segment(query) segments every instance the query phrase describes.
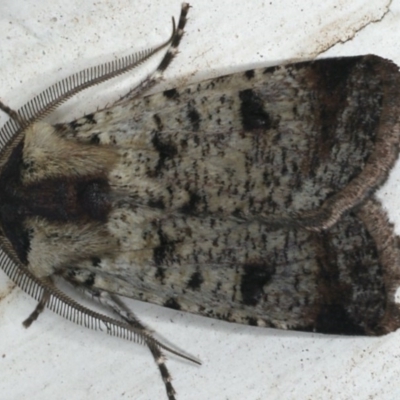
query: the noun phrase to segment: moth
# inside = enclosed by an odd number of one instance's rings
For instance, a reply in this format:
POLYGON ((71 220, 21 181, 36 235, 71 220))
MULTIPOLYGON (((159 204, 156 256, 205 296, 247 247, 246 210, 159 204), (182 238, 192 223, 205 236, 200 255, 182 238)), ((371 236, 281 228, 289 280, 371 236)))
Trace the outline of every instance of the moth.
POLYGON ((170 400, 176 397, 162 352, 168 351, 197 363, 197 359, 156 339, 119 297, 123 296, 219 319, 258 326, 347 335, 383 335, 400 327, 400 314, 394 297, 399 284, 399 244, 380 202, 373 195, 385 181, 399 152, 399 70, 392 62, 372 55, 302 62, 241 72, 148 95, 172 60, 183 35, 189 4, 183 3, 178 25, 167 42, 155 48, 75 74, 51 86, 16 112, 0 102, 0 108, 11 117, 0 132, 0 224, 1 266, 7 275, 39 302, 36 308, 24 323, 28 327, 46 307, 77 323, 147 345, 157 363, 170 400), (166 53, 155 73, 112 105, 71 122, 51 125, 43 120, 55 107, 80 91, 129 71, 164 48, 166 53), (63 279, 116 314, 115 318, 99 314, 73 300, 57 288, 55 278, 63 279))

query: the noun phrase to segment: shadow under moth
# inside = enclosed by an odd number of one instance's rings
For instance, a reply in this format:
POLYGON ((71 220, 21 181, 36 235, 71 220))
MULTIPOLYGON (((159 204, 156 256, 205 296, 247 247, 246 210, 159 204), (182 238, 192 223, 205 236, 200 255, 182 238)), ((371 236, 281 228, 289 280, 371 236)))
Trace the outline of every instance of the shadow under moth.
POLYGON ((124 296, 214 318, 258 326, 346 335, 383 335, 400 327, 400 313, 394 297, 399 283, 399 243, 375 192, 385 181, 398 156, 400 77, 397 65, 373 55, 317 60, 241 72, 150 95, 145 93, 162 79, 162 73, 171 61, 181 40, 189 6, 183 3, 180 19, 169 40, 160 46, 73 75, 51 86, 16 112, 2 103, 0 108, 11 117, 1 130, 0 186, 1 268, 24 290, 38 300, 38 306, 24 323, 28 327, 46 306, 74 322, 147 345, 159 367, 170 400, 176 397, 163 357, 164 350, 196 362, 194 358, 157 339, 124 304, 118 296, 124 296), (155 72, 113 105, 69 123, 48 124, 42 120, 61 103, 82 90, 128 71, 163 49, 168 49, 155 72), (54 281, 60 277, 116 314, 115 319, 90 310, 59 290, 54 281))

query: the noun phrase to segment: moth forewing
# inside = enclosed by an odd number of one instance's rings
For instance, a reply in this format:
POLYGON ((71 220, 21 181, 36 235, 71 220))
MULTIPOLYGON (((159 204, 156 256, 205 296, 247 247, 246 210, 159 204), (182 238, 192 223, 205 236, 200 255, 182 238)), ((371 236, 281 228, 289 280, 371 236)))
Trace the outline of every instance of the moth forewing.
POLYGON ((96 270, 88 264, 74 269, 73 279, 83 284, 91 278, 91 287, 181 310, 244 324, 336 334, 359 335, 381 335, 399 328, 398 307, 395 302, 395 289, 400 285, 395 263, 399 260, 397 243, 392 228, 379 204, 370 201, 360 212, 362 218, 354 214, 344 217, 330 230, 318 233, 295 229, 276 229, 273 236, 260 222, 238 227, 237 222, 215 221, 209 218, 155 216, 151 212, 143 214, 156 224, 154 232, 143 230, 143 219, 136 223, 138 210, 119 209, 111 217, 119 228, 113 231, 124 243, 124 249, 117 258, 97 260, 96 270), (163 256, 163 264, 150 267, 155 249, 160 249, 156 231, 166 236, 172 231, 174 235, 173 251, 158 252, 159 257, 163 256), (137 232, 147 236, 149 240, 138 249, 137 232), (222 249, 215 246, 222 234, 226 246, 222 249), (189 253, 188 248, 199 242, 197 253, 189 253), (244 243, 251 243, 256 250, 249 249, 244 243), (164 290, 155 290, 160 285, 164 290), (263 238, 269 237, 268 244, 263 238))

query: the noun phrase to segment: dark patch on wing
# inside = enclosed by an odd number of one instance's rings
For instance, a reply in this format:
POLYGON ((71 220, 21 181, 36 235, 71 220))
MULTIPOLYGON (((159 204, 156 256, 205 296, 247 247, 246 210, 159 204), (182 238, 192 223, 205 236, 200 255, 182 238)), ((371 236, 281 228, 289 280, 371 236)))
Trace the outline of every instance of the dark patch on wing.
POLYGON ((177 99, 179 96, 179 94, 177 90, 175 89, 171 89, 169 90, 165 90, 163 93, 164 96, 169 99, 177 99))
POLYGON ((245 77, 250 80, 255 76, 255 73, 253 69, 249 70, 248 70, 244 72, 245 77))
POLYGON ((92 144, 96 145, 100 143, 99 133, 95 133, 94 135, 93 133, 90 139, 89 143, 92 144))
MULTIPOLYGON (((346 88, 346 83, 353 72, 355 67, 362 61, 363 57, 347 57, 343 58, 331 58, 318 60, 310 63, 305 63, 305 66, 309 68, 310 78, 312 77, 315 83, 316 90, 322 87, 325 93, 335 95, 342 93, 346 96, 346 90, 342 91, 346 88)), ((303 63, 299 63, 300 67, 303 63)), ((293 65, 297 67, 297 64, 293 65)))
POLYGON ((95 119, 95 114, 93 113, 89 113, 91 114, 88 114, 82 118, 81 118, 79 122, 77 120, 73 121, 71 121, 68 125, 74 130, 75 130, 87 124, 93 125, 97 124, 97 121, 95 119))
POLYGON ((169 308, 177 310, 181 310, 181 306, 180 305, 177 301, 177 300, 173 298, 169 298, 164 304, 164 306, 169 308))
POLYGON ((155 265, 160 266, 165 265, 167 261, 167 258, 172 255, 175 249, 175 244, 174 242, 169 240, 166 235, 161 231, 163 230, 159 230, 157 233, 159 238, 159 245, 153 249, 153 258, 155 265))
POLYGON ((274 66, 267 67, 263 70, 263 74, 272 74, 280 68, 282 67, 280 65, 276 65, 274 66))
POLYGON ((192 106, 189 106, 187 114, 187 116, 192 126, 192 130, 196 132, 199 131, 200 127, 200 115, 196 109, 192 106))
POLYGON ((275 267, 266 263, 267 262, 259 261, 261 262, 248 263, 243 266, 243 274, 240 289, 242 296, 242 300, 245 305, 255 306, 262 298, 264 294, 264 286, 270 281, 273 276, 275 272, 275 267))
POLYGON ((204 279, 202 275, 199 271, 195 271, 191 276, 187 284, 187 287, 190 289, 194 290, 198 290, 201 286, 204 281, 204 279))
POLYGON ((101 262, 101 259, 98 257, 92 257, 91 262, 92 262, 92 266, 95 267, 99 267, 101 262))
MULTIPOLYGON (((317 60, 313 62, 294 64, 293 68, 303 70, 306 90, 313 94, 312 103, 315 128, 319 133, 318 141, 315 145, 316 149, 313 153, 317 155, 310 164, 310 170, 317 170, 319 165, 331 155, 332 149, 336 148, 338 139, 343 141, 343 135, 349 135, 349 139, 354 143, 357 139, 356 131, 363 131, 363 138, 360 146, 365 144, 366 136, 371 134, 372 140, 378 131, 380 110, 376 104, 382 96, 379 86, 377 88, 375 69, 366 65, 364 57, 348 57, 317 60), (371 91, 376 100, 371 103, 371 95, 365 95, 365 90, 371 91), (338 130, 345 132, 339 136, 338 130), (364 115, 370 115, 367 120, 364 115), (353 106, 358 103, 357 107, 353 106)), ((355 170, 353 174, 359 173, 355 170)))
POLYGON ((79 128, 85 124, 83 122, 79 122, 76 120, 74 121, 72 121, 68 124, 72 130, 75 130, 79 128))
POLYGON ((192 215, 196 213, 197 209, 197 205, 201 202, 201 197, 196 193, 192 192, 188 195, 190 196, 188 201, 180 208, 180 212, 181 212, 188 215, 192 215))
POLYGON ((165 268, 159 267, 158 267, 155 274, 155 278, 159 280, 162 284, 164 282, 165 276, 165 268))
POLYGON ((347 225, 341 226, 341 222, 331 230, 321 233, 315 234, 316 254, 319 267, 316 290, 318 295, 316 305, 311 309, 311 318, 314 322, 306 329, 323 333, 349 335, 383 334, 381 323, 386 311, 388 294, 387 294, 382 272, 382 267, 379 261, 380 255, 375 241, 360 220, 356 218, 350 213, 347 217, 347 225))
POLYGON ((165 204, 163 200, 159 198, 157 199, 150 199, 147 204, 150 208, 154 208, 162 210, 165 209, 165 204))
POLYGON ((92 287, 93 286, 95 282, 96 274, 93 272, 91 272, 87 277, 84 282, 84 285, 88 287, 92 287))
POLYGON ((338 334, 353 335, 361 335, 365 334, 365 330, 353 321, 351 317, 343 305, 339 304, 327 304, 322 306, 316 320, 315 330, 320 333, 338 334))
POLYGON ((252 326, 258 326, 257 319, 252 317, 248 317, 247 320, 249 325, 252 326))
POLYGON ((155 170, 156 176, 164 166, 166 160, 174 157, 178 152, 175 144, 170 143, 163 140, 162 135, 158 132, 154 132, 152 140, 152 143, 155 149, 159 154, 159 159, 155 170))
POLYGON ((270 115, 264 108, 264 103, 262 99, 251 89, 247 89, 239 92, 239 97, 241 102, 240 109, 243 127, 246 130, 251 131, 256 129, 260 129, 267 130, 273 128, 273 122, 270 115))
POLYGON ((164 127, 161 119, 159 115, 154 113, 153 118, 156 124, 158 131, 162 131, 164 127))
POLYGON ((94 117, 94 114, 92 113, 85 115, 85 120, 86 118, 87 123, 92 124, 97 124, 97 122, 94 117))

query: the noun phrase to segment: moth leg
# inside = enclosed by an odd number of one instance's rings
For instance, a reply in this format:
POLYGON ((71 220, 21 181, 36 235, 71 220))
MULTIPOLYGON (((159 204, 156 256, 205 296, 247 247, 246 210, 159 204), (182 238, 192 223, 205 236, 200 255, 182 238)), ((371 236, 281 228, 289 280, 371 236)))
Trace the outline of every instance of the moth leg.
POLYGON ((87 288, 86 286, 83 290, 83 293, 87 296, 103 305, 111 310, 125 321, 131 325, 142 330, 147 334, 153 333, 144 325, 141 322, 135 315, 118 297, 107 292, 102 290, 87 288))
MULTIPOLYGON (((93 298, 97 296, 99 302, 110 309, 128 323, 136 328, 143 330, 147 334, 151 334, 147 327, 141 323, 141 322, 127 306, 123 302, 123 301, 116 296, 104 291, 86 289, 85 291, 87 295, 93 298)), ((152 354, 154 360, 157 365, 166 388, 167 395, 169 400, 175 400, 175 391, 171 382, 172 378, 166 365, 166 357, 158 347, 153 345, 148 345, 149 349, 152 354)))
POLYGON ((13 120, 18 123, 21 127, 24 125, 23 121, 21 120, 21 116, 14 110, 9 107, 2 102, 0 100, 0 110, 4 112, 6 114, 13 120))
POLYGON ((34 310, 23 323, 24 327, 27 328, 36 320, 43 311, 45 309, 46 305, 50 298, 50 294, 48 291, 44 290, 41 297, 39 302, 34 310))
POLYGON ((190 6, 188 3, 183 3, 181 7, 181 12, 176 32, 170 46, 168 50, 162 59, 155 71, 151 74, 142 82, 123 96, 121 98, 116 104, 123 100, 136 98, 142 95, 161 81, 163 77, 163 73, 167 68, 170 64, 178 52, 178 47, 183 36, 184 32, 184 28, 186 24, 187 20, 187 14, 189 10, 190 6))
MULTIPOLYGON (((151 333, 148 329, 119 298, 105 291, 94 289, 86 286, 82 286, 82 282, 73 274, 71 275, 62 275, 67 281, 88 297, 98 302, 109 309, 130 325, 140 330, 146 335, 151 336, 151 333)), ((166 358, 160 348, 150 342, 146 341, 148 347, 159 370, 165 386, 168 398, 168 400, 176 400, 175 395, 175 391, 171 382, 172 378, 165 363, 166 358)))

